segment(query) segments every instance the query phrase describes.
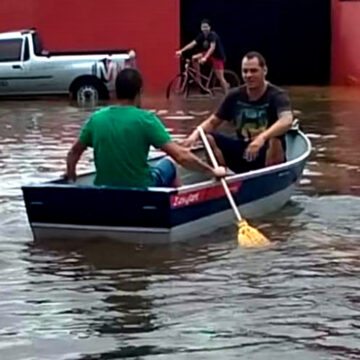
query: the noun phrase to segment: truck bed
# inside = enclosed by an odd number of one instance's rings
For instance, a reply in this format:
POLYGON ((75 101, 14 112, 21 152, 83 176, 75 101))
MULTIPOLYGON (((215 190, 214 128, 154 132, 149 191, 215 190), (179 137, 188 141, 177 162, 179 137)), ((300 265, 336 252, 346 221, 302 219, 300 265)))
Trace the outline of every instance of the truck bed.
POLYGON ((41 54, 37 55, 50 57, 53 56, 65 56, 86 55, 99 55, 103 54, 106 55, 127 54, 132 50, 128 49, 122 49, 112 50, 107 49, 105 50, 85 50, 77 51, 79 50, 73 51, 51 51, 43 50, 41 54))

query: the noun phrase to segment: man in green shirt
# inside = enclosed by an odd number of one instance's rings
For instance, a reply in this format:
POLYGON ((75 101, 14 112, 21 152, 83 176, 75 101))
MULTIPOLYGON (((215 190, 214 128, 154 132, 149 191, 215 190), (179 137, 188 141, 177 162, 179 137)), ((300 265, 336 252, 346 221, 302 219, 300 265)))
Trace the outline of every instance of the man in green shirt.
POLYGON ((116 80, 116 90, 118 101, 118 106, 112 106, 104 108, 92 114, 81 130, 78 140, 74 143, 67 156, 67 178, 72 181, 76 181, 76 164, 87 147, 93 147, 96 171, 95 185, 140 187, 157 186, 172 186, 176 178, 176 168, 173 161, 168 157, 163 158, 160 162, 151 168, 147 161, 151 145, 162 150, 176 162, 183 166, 192 170, 205 172, 215 177, 225 177, 226 171, 224 167, 214 169, 196 156, 188 149, 174 142, 160 119, 150 112, 140 109, 141 92, 143 84, 141 75, 136 69, 126 68, 119 73, 116 80))

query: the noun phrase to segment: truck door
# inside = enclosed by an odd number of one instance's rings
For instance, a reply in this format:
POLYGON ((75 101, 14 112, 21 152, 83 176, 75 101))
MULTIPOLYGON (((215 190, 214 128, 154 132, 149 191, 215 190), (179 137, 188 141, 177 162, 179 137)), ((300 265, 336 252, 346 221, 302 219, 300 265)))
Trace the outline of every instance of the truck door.
POLYGON ((24 85, 24 82, 26 78, 25 71, 22 59, 23 45, 23 38, 15 38, 13 39, 1 39, 0 42, 0 95, 12 94, 20 92, 24 85))

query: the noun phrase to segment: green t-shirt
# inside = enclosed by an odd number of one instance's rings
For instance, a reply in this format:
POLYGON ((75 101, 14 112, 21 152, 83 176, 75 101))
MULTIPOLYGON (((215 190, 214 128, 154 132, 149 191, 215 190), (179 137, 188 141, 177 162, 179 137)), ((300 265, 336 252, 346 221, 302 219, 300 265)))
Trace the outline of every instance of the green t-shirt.
POLYGON ((160 119, 153 114, 133 106, 112 106, 100 110, 96 112, 91 116, 83 127, 80 134, 79 139, 82 145, 93 147, 96 170, 95 185, 123 186, 134 187, 145 187, 154 185, 147 162, 150 145, 159 148, 172 139, 160 119))

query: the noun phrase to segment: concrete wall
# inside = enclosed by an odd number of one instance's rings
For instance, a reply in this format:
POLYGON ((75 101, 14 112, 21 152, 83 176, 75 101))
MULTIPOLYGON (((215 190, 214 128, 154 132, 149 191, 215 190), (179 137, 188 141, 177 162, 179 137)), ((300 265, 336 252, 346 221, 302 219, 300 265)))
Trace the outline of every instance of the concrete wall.
MULTIPOLYGON (((164 89, 167 82, 178 70, 178 63, 174 56, 174 50, 179 47, 180 31, 180 0, 109 0, 105 2, 93 0, 0 0, 0 31, 6 31, 24 28, 37 27, 42 37, 45 47, 52 51, 81 50, 97 50, 107 48, 133 48, 137 50, 139 67, 144 75, 147 87, 151 91, 164 89)), ((331 80, 333 84, 339 84, 360 85, 360 1, 348 1, 332 0, 332 31, 331 80)))
POLYGON ((360 86, 360 1, 348 1, 332 0, 332 79, 332 83, 336 85, 356 85, 360 86))
POLYGON ((133 48, 137 51, 139 68, 143 72, 148 91, 164 90, 166 84, 172 76, 178 72, 178 62, 175 58, 174 51, 179 46, 180 32, 179 16, 180 9, 179 0, 110 0, 104 1, 88 0, 0 0, 0 32, 35 27, 39 30, 45 48, 51 51, 116 49, 133 48))

